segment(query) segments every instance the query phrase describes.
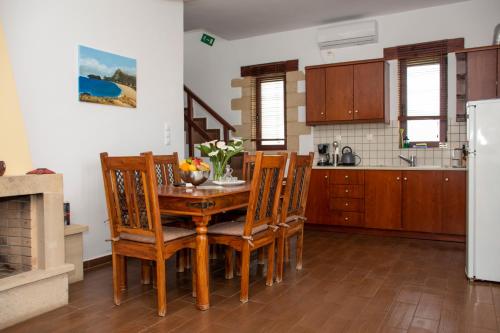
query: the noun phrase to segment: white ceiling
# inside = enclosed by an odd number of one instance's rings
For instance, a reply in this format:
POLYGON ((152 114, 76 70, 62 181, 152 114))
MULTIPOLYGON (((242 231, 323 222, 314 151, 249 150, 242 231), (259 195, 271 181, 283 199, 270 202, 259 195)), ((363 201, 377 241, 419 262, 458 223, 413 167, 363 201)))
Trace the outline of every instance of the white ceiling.
POLYGON ((442 5, 459 2, 465 0, 186 0, 185 4, 184 19, 184 31, 203 29, 230 40, 283 31, 365 17, 399 12, 422 8, 442 5))

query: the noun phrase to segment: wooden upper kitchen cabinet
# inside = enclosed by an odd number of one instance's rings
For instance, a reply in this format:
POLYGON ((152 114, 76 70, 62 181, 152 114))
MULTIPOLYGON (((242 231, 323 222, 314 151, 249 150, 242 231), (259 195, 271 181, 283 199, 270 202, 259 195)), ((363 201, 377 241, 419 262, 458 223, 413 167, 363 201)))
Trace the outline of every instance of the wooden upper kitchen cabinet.
POLYGON ((466 223, 466 171, 444 171, 442 176, 443 182, 443 195, 442 204, 443 206, 442 233, 446 234, 465 235, 466 223))
POLYGON ((320 224, 327 224, 330 218, 329 211, 329 188, 330 170, 312 170, 311 175, 306 210, 307 223, 320 224))
POLYGON ((317 69, 310 69, 306 70, 306 106, 307 112, 306 114, 307 122, 321 122, 326 120, 325 105, 325 68, 319 68, 317 69))
POLYGON ((498 54, 497 49, 491 49, 489 50, 475 51, 467 53, 467 99, 470 101, 484 99, 497 98, 497 72, 498 54))
POLYGON ((489 46, 465 49, 456 53, 457 65, 457 121, 465 121, 466 109, 466 102, 484 99, 491 99, 500 97, 500 87, 498 83, 500 79, 500 45, 493 45, 489 46))
POLYGON ((385 84, 384 80, 386 76, 384 75, 385 67, 385 62, 379 61, 381 62, 376 62, 354 65, 354 77, 353 120, 378 120, 383 122, 385 118, 385 110, 386 112, 385 103, 386 103, 384 90, 385 84))
POLYGON ((330 121, 347 121, 353 119, 353 65, 347 65, 345 66, 334 66, 326 68, 325 83, 326 81, 326 101, 325 101, 327 120, 330 121))
POLYGON ((382 58, 373 60, 359 61, 306 67, 306 121, 308 125, 332 123, 371 122, 383 122, 389 120, 387 107, 389 86, 388 85, 388 68, 386 63, 382 58), (322 91, 309 91, 309 89, 318 89, 322 91))
POLYGON ((441 233, 442 227, 442 171, 404 171, 402 174, 403 179, 402 204, 402 221, 403 229, 407 231, 441 233))
POLYGON ((374 170, 372 171, 365 171, 365 226, 369 228, 400 230, 402 228, 401 217, 402 183, 402 171, 384 171, 374 170))

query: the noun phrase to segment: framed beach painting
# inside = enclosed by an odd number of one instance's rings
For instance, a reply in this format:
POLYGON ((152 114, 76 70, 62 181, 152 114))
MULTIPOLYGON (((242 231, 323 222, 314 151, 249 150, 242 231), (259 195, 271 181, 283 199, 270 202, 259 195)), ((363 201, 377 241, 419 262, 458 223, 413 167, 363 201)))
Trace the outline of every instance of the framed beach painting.
POLYGON ((136 60, 122 56, 79 45, 79 100, 83 102, 87 102, 135 108, 137 100, 136 95, 136 60))

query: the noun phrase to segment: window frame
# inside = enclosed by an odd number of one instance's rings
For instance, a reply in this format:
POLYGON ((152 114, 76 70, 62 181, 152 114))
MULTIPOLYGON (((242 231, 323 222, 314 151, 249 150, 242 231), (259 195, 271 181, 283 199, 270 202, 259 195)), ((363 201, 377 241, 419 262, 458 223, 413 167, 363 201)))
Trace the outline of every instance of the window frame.
MULTIPOLYGON (((447 142, 447 133, 448 117, 447 112, 448 108, 447 97, 447 91, 448 87, 447 80, 448 71, 447 60, 447 54, 438 55, 429 57, 416 57, 399 59, 398 63, 399 69, 398 75, 399 79, 399 114, 400 128, 404 129, 405 137, 407 134, 408 120, 440 120, 439 131, 439 141, 410 141, 410 149, 419 143, 425 143, 429 147, 439 147, 440 142, 447 142), (407 116, 407 71, 408 67, 428 64, 433 64, 437 62, 440 66, 440 108, 440 114, 437 116, 407 116)), ((400 147, 403 148, 403 142, 400 142, 400 147)))
MULTIPOLYGON (((397 59, 400 65, 402 61, 410 61, 425 57, 439 57, 441 65, 440 69, 440 78, 441 82, 440 93, 440 142, 447 142, 448 116, 448 83, 447 85, 448 68, 447 57, 449 53, 456 52, 464 49, 464 37, 460 38, 448 39, 396 46, 384 48, 384 60, 390 60, 397 59)), ((398 78, 399 98, 399 112, 400 128, 406 129, 408 120, 412 120, 411 117, 406 117, 405 111, 406 105, 402 106, 402 100, 403 93, 401 90, 402 85, 401 83, 402 79, 406 79, 406 76, 402 78, 401 73, 401 66, 399 66, 398 78)), ((439 142, 432 141, 427 143, 429 147, 435 147, 439 146, 439 142)), ((403 146, 403 142, 401 142, 401 147, 403 146)))
POLYGON ((255 78, 256 92, 256 149, 262 151, 270 151, 287 150, 287 122, 286 83, 286 73, 279 73, 281 74, 273 75, 259 76, 255 78), (276 139, 280 139, 282 138, 262 139, 261 126, 261 83, 264 81, 272 81, 272 79, 278 79, 283 81, 283 103, 284 125, 284 145, 263 145, 262 142, 267 140, 268 141, 276 141, 276 139))

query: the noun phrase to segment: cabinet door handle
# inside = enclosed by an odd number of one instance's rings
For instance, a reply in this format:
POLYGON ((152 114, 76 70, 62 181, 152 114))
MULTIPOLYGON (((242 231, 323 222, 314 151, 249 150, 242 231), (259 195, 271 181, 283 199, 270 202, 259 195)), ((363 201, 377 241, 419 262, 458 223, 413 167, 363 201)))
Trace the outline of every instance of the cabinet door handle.
POLYGON ((396 177, 396 180, 399 181, 400 179, 400 177, 396 177))
POLYGON ((407 177, 402 178, 405 180, 403 181, 407 181, 408 180, 407 177))
POLYGON ((344 220, 347 221, 350 219, 347 217, 345 217, 344 220))
POLYGON ((348 114, 352 114, 352 111, 350 110, 348 110, 348 114))
POLYGON ((345 189, 345 193, 348 193, 350 191, 347 189, 345 189))
POLYGON ((358 113, 358 110, 353 111, 356 113, 358 113))
POLYGON ((448 182, 449 180, 449 178, 445 178, 445 181, 448 182))
POLYGON ((350 177, 347 175, 345 175, 345 179, 348 179, 350 177))
POLYGON ((326 180, 328 177, 327 175, 324 176, 326 180))
POLYGON ((323 113, 325 112, 321 112, 321 115, 325 114, 323 113))
POLYGON ((345 206, 348 206, 349 205, 347 201, 345 204, 345 206))

